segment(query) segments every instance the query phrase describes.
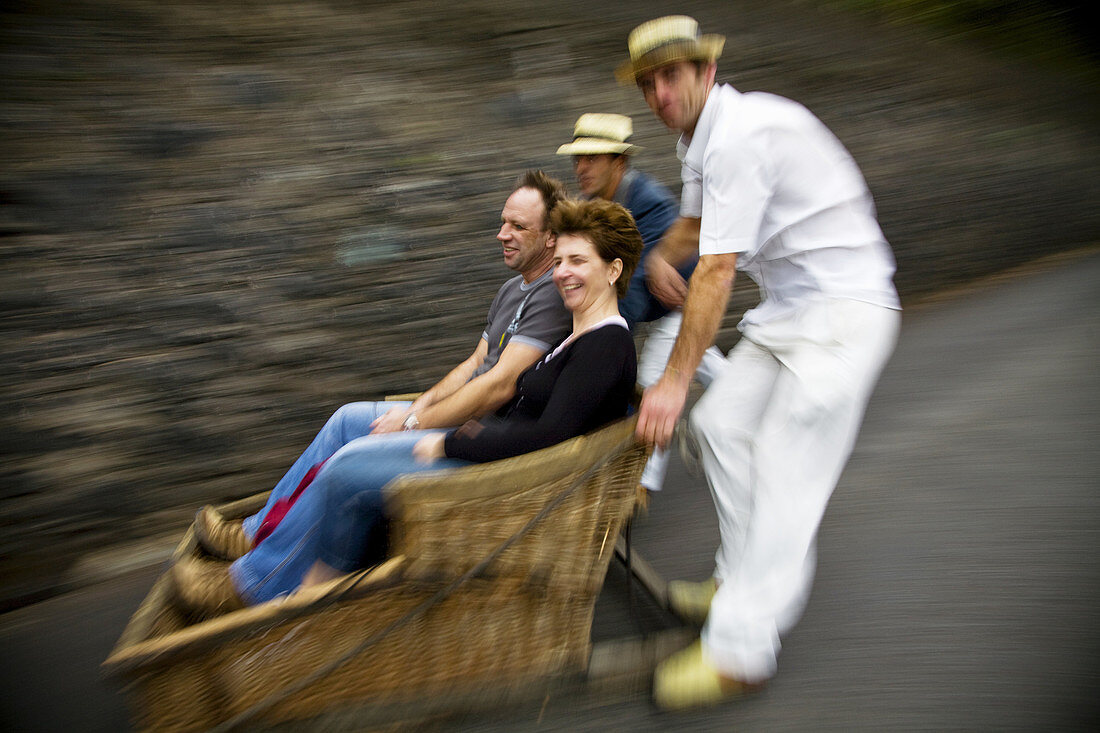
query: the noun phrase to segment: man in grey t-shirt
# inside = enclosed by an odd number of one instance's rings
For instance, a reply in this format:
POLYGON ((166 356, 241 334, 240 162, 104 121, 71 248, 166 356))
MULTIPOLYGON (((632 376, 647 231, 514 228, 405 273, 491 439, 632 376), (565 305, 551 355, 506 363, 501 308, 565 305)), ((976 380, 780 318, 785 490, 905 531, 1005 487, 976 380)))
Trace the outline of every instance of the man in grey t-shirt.
POLYGON ((563 184, 539 171, 529 171, 519 178, 501 213, 501 228, 497 235, 507 268, 520 273, 502 285, 489 311, 487 323, 474 352, 413 402, 359 402, 346 404, 337 410, 282 479, 276 484, 264 509, 240 523, 228 522, 209 506, 200 510, 195 520, 196 536, 209 553, 231 560, 246 552, 264 516, 275 501, 292 493, 310 469, 349 441, 365 435, 416 429, 451 427, 492 412, 512 399, 518 376, 572 331, 572 319, 552 281, 553 243, 549 229, 549 212, 566 195, 563 184))
POLYGON ((504 404, 512 397, 518 375, 571 331, 572 320, 551 280, 553 261, 553 244, 549 229, 549 214, 558 201, 566 196, 563 184, 539 171, 529 171, 520 178, 501 212, 501 228, 497 236, 502 245, 505 265, 520 274, 501 287, 490 309, 486 327, 473 353, 441 380, 410 404, 393 408, 377 421, 372 432, 381 433, 399 430, 450 427, 489 413, 504 404))

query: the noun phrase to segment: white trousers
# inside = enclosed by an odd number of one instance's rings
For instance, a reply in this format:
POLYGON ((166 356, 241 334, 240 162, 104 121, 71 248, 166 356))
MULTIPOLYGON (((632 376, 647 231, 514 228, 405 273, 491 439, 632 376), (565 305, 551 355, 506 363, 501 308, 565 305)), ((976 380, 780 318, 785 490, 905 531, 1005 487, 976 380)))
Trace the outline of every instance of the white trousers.
POLYGON ((852 449, 872 390, 894 347, 900 320, 898 311, 851 300, 827 300, 807 306, 793 316, 760 326, 749 326, 728 358, 728 364, 692 410, 689 421, 719 518, 721 545, 717 553, 715 576, 720 583, 701 637, 708 660, 725 674, 752 683, 774 676, 781 636, 799 619, 808 598, 815 568, 815 539, 826 505, 852 449))
MULTIPOLYGON (((644 388, 656 383, 663 374, 680 329, 683 314, 679 311, 673 311, 665 316, 651 323, 639 358, 638 373, 638 382, 644 388)), ((655 449, 647 463, 640 480, 641 485, 652 491, 658 491, 662 489, 667 470, 668 458, 667 450, 655 449)), ((712 383, 719 372, 727 367, 726 358, 716 346, 707 349, 694 376, 705 388, 712 383)))

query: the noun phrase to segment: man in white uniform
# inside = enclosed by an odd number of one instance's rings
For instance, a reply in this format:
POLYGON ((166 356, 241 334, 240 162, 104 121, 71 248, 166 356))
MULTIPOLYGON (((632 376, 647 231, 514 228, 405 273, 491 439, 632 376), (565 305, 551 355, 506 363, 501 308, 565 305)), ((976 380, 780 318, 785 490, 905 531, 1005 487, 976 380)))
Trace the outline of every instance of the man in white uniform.
POLYGON ((750 691, 774 675, 781 637, 800 617, 813 579, 816 533, 829 498, 852 449, 868 399, 896 341, 900 307, 892 281, 894 258, 876 221, 873 203, 860 171, 844 147, 818 119, 796 102, 765 93, 743 93, 714 81, 724 37, 699 34, 698 23, 685 16, 667 16, 636 27, 628 39, 630 58, 616 72, 621 80, 636 82, 657 117, 681 136, 678 146, 684 184, 680 212, 686 222, 698 219, 698 237, 665 237, 646 263, 652 281, 698 250, 699 262, 689 284, 681 329, 664 375, 644 395, 638 423, 638 436, 659 446, 667 445, 684 407, 691 376, 722 321, 736 269, 745 272, 760 286, 761 302, 738 324, 743 337, 727 357, 728 364, 690 414, 689 422, 718 512, 721 540, 713 578, 701 584, 673 584, 669 592, 680 611, 706 621, 699 642, 665 661, 654 674, 654 697, 660 706, 673 709, 714 703, 750 691))

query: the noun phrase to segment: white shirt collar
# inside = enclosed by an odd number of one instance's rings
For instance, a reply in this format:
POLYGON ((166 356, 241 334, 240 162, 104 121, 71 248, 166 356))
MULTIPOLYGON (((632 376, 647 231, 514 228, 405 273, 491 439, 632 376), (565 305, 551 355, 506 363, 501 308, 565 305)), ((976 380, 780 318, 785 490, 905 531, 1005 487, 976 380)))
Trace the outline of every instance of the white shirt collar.
POLYGON ((703 156, 706 149, 713 126, 723 102, 719 97, 735 95, 739 96, 739 92, 731 86, 715 84, 711 89, 696 124, 693 135, 682 134, 677 144, 677 155, 683 164, 695 171, 701 172, 703 167, 703 156))

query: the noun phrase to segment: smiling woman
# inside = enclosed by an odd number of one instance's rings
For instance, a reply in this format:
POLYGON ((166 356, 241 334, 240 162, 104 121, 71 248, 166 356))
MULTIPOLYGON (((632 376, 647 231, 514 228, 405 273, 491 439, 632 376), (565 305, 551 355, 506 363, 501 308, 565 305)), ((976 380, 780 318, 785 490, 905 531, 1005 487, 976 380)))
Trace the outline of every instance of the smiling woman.
POLYGON ((577 332, 577 316, 588 311, 602 311, 610 315, 612 300, 617 314, 617 300, 613 286, 621 274, 623 265, 622 260, 617 258, 608 263, 603 260, 589 241, 576 235, 562 234, 556 238, 554 281, 560 292, 566 306, 574 315, 574 331, 577 332))
MULTIPOLYGON (((622 297, 626 292, 630 278, 640 259, 642 242, 633 218, 621 205, 604 200, 581 201, 568 200, 558 203, 551 215, 551 230, 559 240, 564 236, 580 238, 587 242, 597 257, 608 265, 618 259, 622 268, 612 280, 617 297, 622 297)), ((555 260, 562 259, 556 249, 555 260)))

